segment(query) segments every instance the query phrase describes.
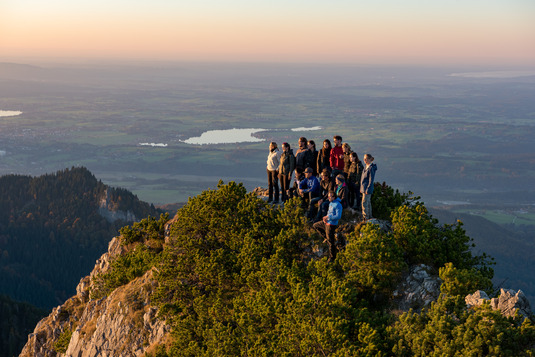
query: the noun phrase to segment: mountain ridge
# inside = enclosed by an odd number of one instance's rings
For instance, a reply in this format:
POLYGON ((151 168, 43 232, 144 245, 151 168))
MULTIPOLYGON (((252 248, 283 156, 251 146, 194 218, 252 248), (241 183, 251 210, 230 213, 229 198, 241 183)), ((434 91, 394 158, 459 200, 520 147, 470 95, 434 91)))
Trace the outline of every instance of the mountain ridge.
MULTIPOLYGON (((374 199, 378 215, 392 214, 392 222, 375 220, 376 224, 355 224, 350 230, 346 224, 343 229, 347 244, 332 264, 326 263, 324 244, 306 225, 301 208, 296 200, 288 201, 283 208, 275 208, 245 191, 241 185, 220 183, 216 191, 209 190, 190 200, 173 218, 145 219, 121 230, 121 235, 114 238, 90 275, 81 280, 76 295, 39 323, 20 356, 94 356, 98 355, 135 356, 227 355, 284 353, 295 355, 324 353, 358 355, 362 354, 419 355, 440 351, 448 355, 477 351, 489 355, 526 355, 535 345, 535 327, 519 317, 505 317, 487 305, 467 307, 464 297, 467 292, 488 286, 485 258, 471 255, 461 226, 439 226, 418 202, 398 207, 407 198, 383 185, 374 199), (418 312, 402 311, 385 320, 385 312, 393 308, 389 297, 402 281, 403 271, 424 261, 430 264, 413 273, 420 277, 430 272, 433 282, 440 275, 442 287, 430 282, 416 285, 434 286, 435 297, 418 312), (483 331, 474 330, 473 322, 486 316, 496 322, 482 345, 474 342, 483 331), (445 316, 450 316, 447 328, 452 337, 442 341, 439 334, 425 332, 445 316), (466 329, 473 332, 470 338, 461 341, 453 336, 466 329), (509 335, 514 343, 498 338, 499 333, 509 335), (438 337, 423 343, 415 342, 431 336, 438 337), (415 237, 404 241, 414 231, 415 237)), ((349 211, 345 218, 349 225, 352 219, 349 211)), ((406 307, 415 307, 414 301, 406 307)))

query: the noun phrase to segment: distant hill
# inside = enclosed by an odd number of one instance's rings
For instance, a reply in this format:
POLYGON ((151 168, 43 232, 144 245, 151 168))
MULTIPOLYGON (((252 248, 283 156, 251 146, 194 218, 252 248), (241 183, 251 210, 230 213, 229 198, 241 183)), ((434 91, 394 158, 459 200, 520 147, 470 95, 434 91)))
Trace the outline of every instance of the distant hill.
POLYGON ((74 292, 77 283, 93 266, 96 260, 107 248, 108 242, 118 233, 118 229, 136 219, 150 215, 159 217, 160 211, 153 206, 141 201, 129 191, 122 189, 109 187, 100 181, 86 168, 79 167, 37 177, 17 175, 8 175, 0 177, 0 294, 5 294, 18 301, 24 301, 44 309, 49 309, 61 303, 74 292))
POLYGON ((532 306, 535 306, 535 277, 532 272, 535 271, 535 246, 533 243, 535 237, 532 237, 531 241, 515 232, 481 217, 468 214, 459 214, 446 210, 433 208, 429 210, 440 222, 449 224, 454 223, 458 219, 464 223, 463 227, 467 233, 474 241, 476 253, 484 252, 495 258, 496 262, 494 269, 495 274, 494 281, 496 286, 507 288, 521 289, 529 299, 532 306))

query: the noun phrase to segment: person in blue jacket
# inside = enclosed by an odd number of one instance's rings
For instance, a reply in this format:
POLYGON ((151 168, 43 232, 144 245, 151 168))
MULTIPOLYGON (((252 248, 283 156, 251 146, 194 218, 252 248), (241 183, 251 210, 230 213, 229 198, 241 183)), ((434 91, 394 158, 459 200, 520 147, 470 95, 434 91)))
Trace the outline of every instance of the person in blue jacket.
POLYGON ((371 197, 373 193, 375 172, 377 171, 377 167, 375 163, 373 163, 374 157, 369 154, 365 154, 363 159, 366 166, 365 167, 362 173, 360 187, 360 191, 362 195, 362 210, 363 220, 366 221, 372 218, 372 214, 371 197))
POLYGON ((321 221, 314 223, 313 227, 319 234, 325 238, 324 242, 327 241, 329 248, 329 255, 328 262, 332 262, 336 257, 337 252, 336 249, 335 232, 338 226, 338 223, 342 216, 342 212, 343 208, 340 199, 336 197, 335 191, 330 191, 328 195, 329 207, 327 215, 323 217, 321 221))
POLYGON ((299 189, 299 194, 304 200, 304 205, 308 207, 307 217, 309 217, 309 213, 313 211, 312 203, 313 205, 313 199, 320 195, 321 188, 320 183, 317 177, 313 175, 313 170, 310 166, 305 169, 305 177, 303 185, 299 189))

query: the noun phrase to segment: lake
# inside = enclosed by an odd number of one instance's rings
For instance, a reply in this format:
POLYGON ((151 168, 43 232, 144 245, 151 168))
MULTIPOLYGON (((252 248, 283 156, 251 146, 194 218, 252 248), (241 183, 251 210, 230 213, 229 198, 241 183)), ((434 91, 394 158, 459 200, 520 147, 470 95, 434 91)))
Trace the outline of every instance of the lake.
MULTIPOLYGON (((264 131, 282 131, 286 129, 272 129, 250 128, 241 129, 233 128, 234 129, 218 130, 210 130, 203 133, 198 137, 192 137, 183 141, 184 143, 197 145, 220 144, 240 143, 249 142, 262 142, 266 140, 264 139, 253 136, 256 133, 264 131)), ((313 131, 323 129, 319 126, 313 127, 303 127, 288 129, 293 132, 302 131, 313 131)))
POLYGON ((10 111, 0 110, 0 117, 4 117, 17 116, 23 113, 21 112, 23 111, 10 111))

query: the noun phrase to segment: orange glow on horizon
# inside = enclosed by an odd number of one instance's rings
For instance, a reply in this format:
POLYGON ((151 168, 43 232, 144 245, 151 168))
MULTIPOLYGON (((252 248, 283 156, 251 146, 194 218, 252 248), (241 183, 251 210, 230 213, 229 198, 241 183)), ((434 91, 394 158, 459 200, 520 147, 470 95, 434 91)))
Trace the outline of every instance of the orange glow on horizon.
POLYGON ((48 17, 10 17, 0 14, 0 56, 76 57, 181 60, 196 60, 310 62, 392 63, 403 62, 472 62, 497 61, 505 63, 535 65, 535 25, 525 20, 513 27, 503 22, 488 24, 488 19, 435 17, 430 19, 422 18, 408 19, 402 15, 391 13, 375 13, 373 18, 359 13, 354 16, 342 12, 336 16, 332 14, 313 13, 297 18, 292 12, 280 14, 276 12, 245 17, 240 12, 222 17, 216 12, 206 13, 145 15, 140 13, 119 18, 112 13, 92 13, 79 17, 65 17, 65 13, 50 13, 48 17))

